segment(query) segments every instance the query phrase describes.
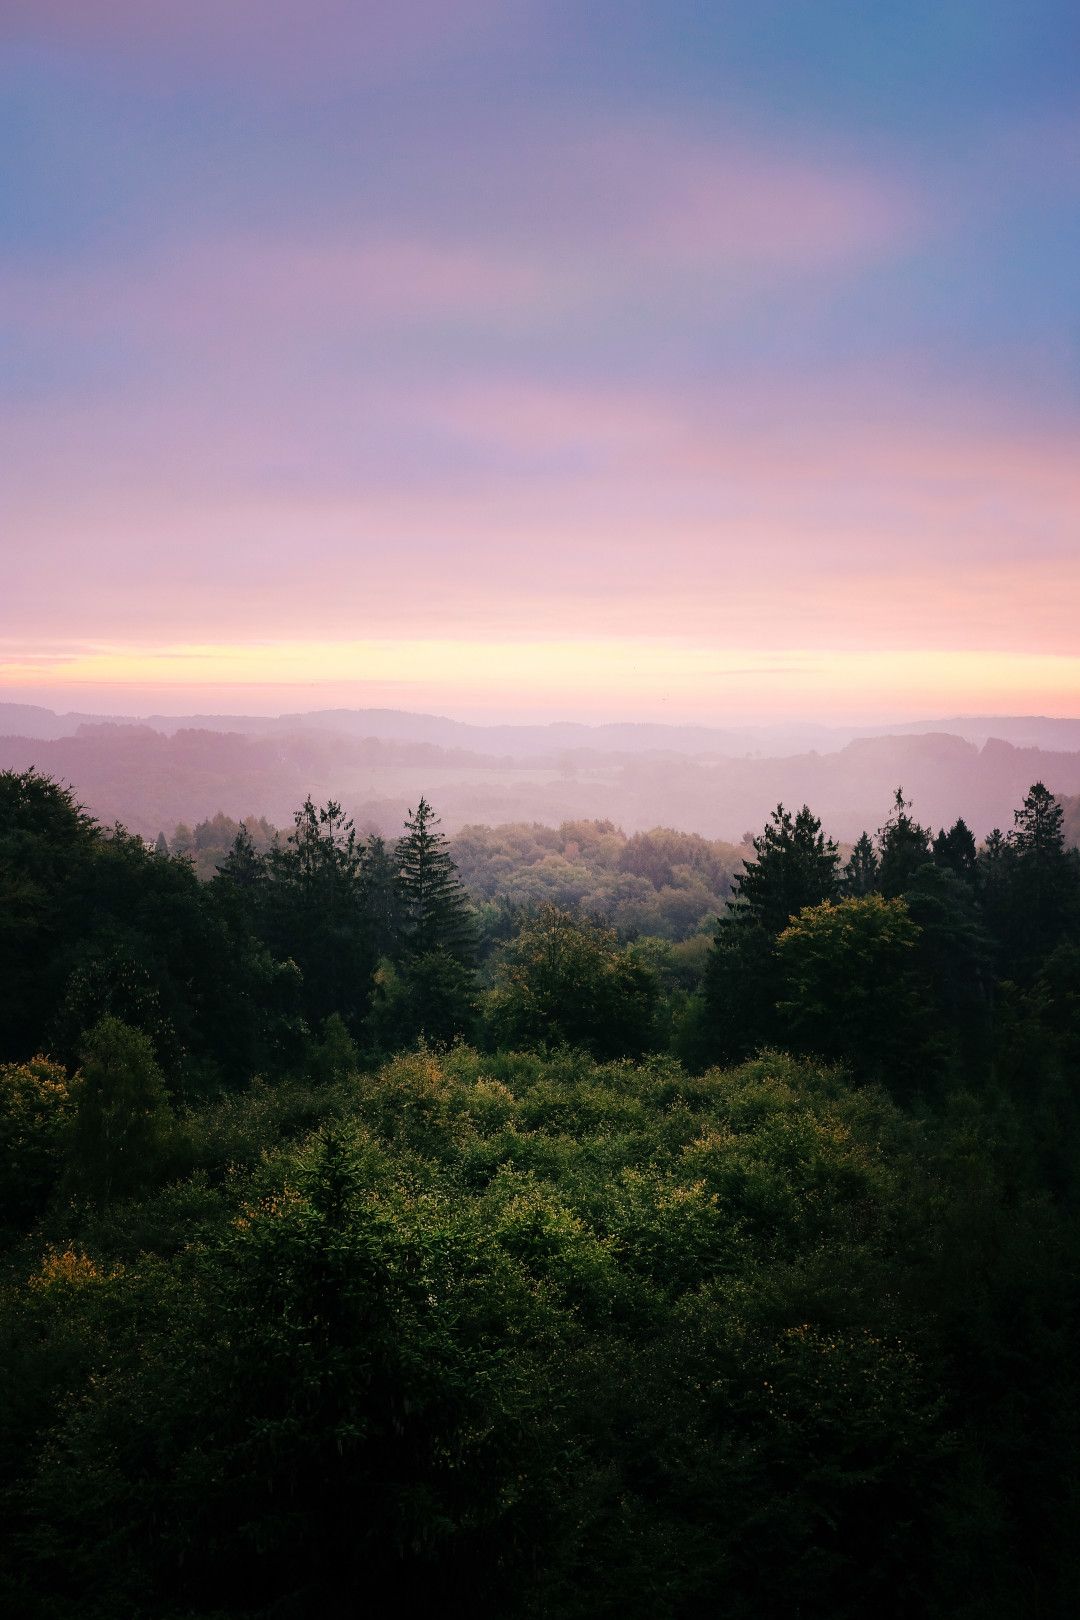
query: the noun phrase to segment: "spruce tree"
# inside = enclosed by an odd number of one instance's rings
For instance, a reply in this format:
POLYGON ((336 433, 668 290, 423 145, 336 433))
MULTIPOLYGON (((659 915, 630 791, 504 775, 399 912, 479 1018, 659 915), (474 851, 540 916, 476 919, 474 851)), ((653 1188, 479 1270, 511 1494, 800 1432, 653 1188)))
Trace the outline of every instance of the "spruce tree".
POLYGON ((267 858, 256 850, 249 828, 242 823, 225 858, 220 864, 213 882, 242 891, 251 891, 259 887, 267 876, 267 858))
POLYGON ((396 845, 395 855, 400 912, 400 938, 404 956, 414 958, 441 950, 462 963, 470 963, 475 955, 475 923, 468 899, 443 835, 437 831, 439 819, 423 796, 414 814, 410 812, 405 824, 406 832, 396 845))
POLYGON ((319 808, 308 798, 294 817, 294 827, 283 846, 274 848, 268 857, 270 880, 267 899, 267 942, 275 957, 294 960, 303 974, 303 1008, 311 1026, 321 1026, 332 1013, 339 1013, 352 1033, 358 1032, 370 1005, 375 956, 363 882, 363 848, 351 820, 334 800, 319 808))
POLYGON ((849 859, 844 868, 843 881, 844 894, 860 899, 879 889, 879 863, 870 834, 864 831, 854 845, 849 859))
POLYGON ((719 924, 706 966, 702 993, 707 1030, 703 1045, 711 1061, 737 1062, 754 1050, 775 1040, 776 966, 773 941, 803 908, 836 899, 839 887, 837 845, 823 835, 820 822, 805 804, 794 818, 780 803, 761 834, 751 840, 755 856, 734 879, 735 898, 719 924))
POLYGON ((928 830, 917 823, 911 815, 911 802, 904 799, 902 788, 898 787, 895 794, 893 812, 878 834, 880 858, 880 889, 887 898, 899 896, 907 887, 914 874, 930 857, 930 835, 928 830))
POLYGON ((941 829, 933 841, 932 852, 936 863, 950 869, 957 876, 970 883, 975 883, 978 873, 977 847, 974 836, 964 820, 960 817, 948 831, 941 829))
POLYGON ((1010 932, 1014 970, 1024 978, 1034 971, 1043 958, 1075 927, 1080 919, 1080 871, 1075 853, 1065 849, 1062 806, 1041 781, 1034 783, 1014 816, 1014 827, 1008 838, 1013 855, 1010 903, 1010 932))
POLYGON ((736 893, 735 914, 749 916, 774 938, 803 907, 836 898, 838 887, 838 854, 835 842, 825 837, 818 819, 805 804, 794 818, 780 803, 760 836, 752 840, 756 859, 733 878, 736 893))

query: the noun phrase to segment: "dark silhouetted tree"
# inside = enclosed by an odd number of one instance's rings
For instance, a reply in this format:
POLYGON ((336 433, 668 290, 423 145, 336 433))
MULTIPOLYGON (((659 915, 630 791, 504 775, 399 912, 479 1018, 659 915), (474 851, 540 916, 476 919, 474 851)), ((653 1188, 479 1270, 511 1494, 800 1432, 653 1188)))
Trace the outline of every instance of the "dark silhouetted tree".
POLYGON ((941 829, 933 842, 932 851, 935 862, 949 869, 958 877, 971 884, 976 882, 978 875, 978 856, 975 837, 965 822, 961 817, 948 831, 941 829))
POLYGON ((928 830, 917 823, 911 815, 911 802, 904 799, 902 789, 898 787, 895 795, 893 812, 878 833, 878 844, 880 860, 880 888, 886 898, 895 898, 905 890, 916 870, 930 858, 930 835, 928 830))
POLYGON ((844 868, 843 879, 843 890, 846 896, 858 898, 877 891, 879 886, 879 862, 870 834, 864 831, 854 845, 851 855, 844 868))
POLYGON ((772 814, 762 833, 750 841, 755 855, 733 879, 735 897, 719 923, 704 974, 701 1049, 714 1061, 736 1061, 776 1039, 776 963, 772 943, 789 921, 805 907, 836 899, 840 885, 837 846, 823 835, 820 822, 805 804, 794 818, 781 803, 772 814))
POLYGON ((376 975, 376 992, 369 1024, 371 1039, 375 1048, 389 1053, 414 1044, 421 1038, 434 1048, 445 1048, 457 1040, 475 1037, 478 1019, 476 978, 473 969, 446 951, 432 951, 416 957, 411 956, 396 964, 386 959, 376 975))
POLYGON ((780 804, 761 834, 752 841, 756 858, 734 877, 735 898, 732 913, 749 917, 773 937, 785 927, 789 919, 806 906, 835 898, 838 890, 838 855, 836 843, 824 836, 819 819, 804 805, 794 817, 780 804))
POLYGON ((1044 957, 1075 928, 1080 918, 1080 860, 1075 851, 1066 851, 1062 827, 1062 806, 1041 781, 1032 785, 1020 808, 1014 813, 1014 827, 1009 837, 1014 859, 1011 868, 1011 937, 1009 954, 1013 971, 1026 978, 1036 971, 1044 957))
POLYGON ((416 958, 440 951, 467 965, 474 959, 476 945, 474 916, 444 836, 438 832, 439 819, 425 799, 421 798, 416 810, 407 817, 405 834, 397 843, 395 854, 400 911, 400 939, 405 956, 416 958))
POLYGON ((365 901, 371 925, 373 946, 378 957, 395 957, 398 953, 401 934, 401 900, 398 881, 398 871, 395 859, 381 836, 374 835, 368 839, 364 854, 363 876, 365 901))
POLYGON ((317 809, 309 797, 294 818, 294 827, 283 846, 271 850, 268 858, 271 881, 268 896, 267 941, 275 957, 293 959, 303 972, 303 1006, 311 1027, 321 1026, 332 1013, 340 1013, 351 1033, 358 1033, 370 1005, 373 972, 376 964, 371 924, 365 901, 363 875, 363 849, 352 822, 334 800, 317 809))

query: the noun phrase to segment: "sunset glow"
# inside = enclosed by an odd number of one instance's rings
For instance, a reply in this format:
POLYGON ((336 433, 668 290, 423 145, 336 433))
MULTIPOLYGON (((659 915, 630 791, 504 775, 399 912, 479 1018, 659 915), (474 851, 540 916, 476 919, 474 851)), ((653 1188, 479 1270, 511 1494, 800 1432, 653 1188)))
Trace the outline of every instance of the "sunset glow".
POLYGON ((273 713, 304 705, 433 708, 504 720, 519 714, 545 718, 569 714, 591 721, 643 718, 678 721, 813 718, 823 713, 855 721, 904 718, 907 710, 927 716, 977 712, 981 706, 1065 716, 1080 710, 1080 657, 977 651, 791 651, 748 658, 747 652, 661 640, 463 642, 428 640, 97 648, 0 659, 0 679, 13 697, 45 698, 57 708, 86 710, 111 698, 121 712, 204 710, 211 695, 217 708, 273 713))
POLYGON ((282 5, 269 29, 251 0, 171 8, 16 2, 0 18, 0 70, 13 137, 0 251, 1 695, 115 712, 388 704, 502 715, 875 718, 1080 709, 1080 415, 1074 342, 1080 128, 1064 63, 1076 20, 1069 8, 1044 2, 986 31, 969 12, 926 5, 868 23, 874 50, 861 51, 844 5, 770 27, 757 8, 601 4, 582 16, 539 4, 282 5))

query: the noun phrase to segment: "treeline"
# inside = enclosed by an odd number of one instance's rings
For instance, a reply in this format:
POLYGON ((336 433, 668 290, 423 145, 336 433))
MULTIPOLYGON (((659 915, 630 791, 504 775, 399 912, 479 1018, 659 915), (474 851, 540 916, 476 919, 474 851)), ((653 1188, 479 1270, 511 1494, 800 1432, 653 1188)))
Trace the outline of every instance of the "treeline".
POLYGON ((724 854, 700 838, 662 831, 626 837, 604 822, 470 832, 456 843, 466 874, 486 895, 473 906, 437 817, 423 799, 396 842, 360 836, 339 805, 304 803, 285 839, 264 823, 207 822, 203 850, 225 829, 233 841, 208 882, 200 882, 182 839, 178 854, 95 824, 64 789, 33 772, 0 774, 5 894, 0 963, 9 993, 0 1007, 0 1054, 21 1060, 43 1051, 73 1067, 97 1022, 108 1015, 145 1034, 174 1094, 189 1100, 265 1078, 374 1061, 423 1039, 439 1047, 464 1038, 485 1048, 574 1046, 601 1060, 669 1049, 692 1069, 741 1060, 768 1046, 841 1064, 905 1097, 930 1094, 1023 1064, 1052 1080, 1073 1058, 1074 985, 1080 972, 1080 855, 1064 843, 1062 806, 1041 783, 1032 786, 1007 833, 994 831, 980 848, 962 819, 935 834, 918 822, 901 791, 877 835, 862 834, 845 861, 810 810, 777 809, 750 849, 712 934, 679 942, 610 925, 561 887, 587 854, 592 874, 648 886, 655 895, 724 884, 724 854), (494 888, 505 870, 509 893, 494 888))
POLYGON ((922 1092, 1020 1062, 1012 1051, 1022 1049, 1031 1084, 1042 1067, 1056 1071, 1076 1056, 1073 992, 1080 976, 1080 853, 1065 846, 1062 806, 1040 782, 1026 796, 1008 833, 994 830, 980 849, 963 820, 936 835, 918 823, 899 789, 892 813, 875 837, 863 833, 845 864, 806 806, 794 817, 780 806, 754 845, 755 858, 736 879, 736 899, 719 925, 697 1005, 698 1029, 687 1031, 687 1052, 728 1061, 770 1043, 852 1064, 862 1074, 884 1080, 895 1091, 922 1092))
MULTIPOLYGON (((358 835, 337 804, 302 806, 287 838, 242 825, 209 882, 183 857, 95 824, 57 783, 32 772, 0 775, 0 1378, 11 1397, 0 1435, 0 1602, 33 1620, 265 1620, 393 1605, 404 1614, 695 1620, 697 1616, 1053 1620, 1075 1612, 1080 1298, 1080 861, 1064 844, 1061 805, 1036 783, 1007 831, 977 844, 962 822, 931 835, 900 794, 882 827, 842 856, 809 810, 777 810, 754 843, 710 940, 631 937, 540 890, 506 908, 507 930, 484 951, 476 908, 425 800, 394 843, 358 835)), ((708 850, 585 824, 579 834, 476 833, 476 871, 519 836, 529 870, 594 841, 594 865, 668 889, 667 871, 707 871, 708 850)))
POLYGON ((475 1011, 475 920, 431 810, 423 799, 393 847, 378 837, 362 840, 337 804, 303 804, 286 839, 256 838, 262 828, 239 824, 229 853, 209 883, 201 883, 189 858, 148 847, 119 827, 103 830, 58 785, 32 771, 0 774, 0 818, 6 906, 0 944, 0 969, 11 992, 0 1006, 0 1053, 19 1058, 45 1050, 69 1064, 76 1062, 84 1039, 102 1017, 111 1016, 147 1035, 174 1091, 186 1098, 316 1064, 327 1039, 386 1051, 422 1036, 445 1042, 466 1031, 475 1011))
MULTIPOLYGON (((733 845, 662 827, 629 836, 610 821, 578 820, 551 827, 533 823, 465 827, 449 839, 448 849, 475 908, 480 956, 511 934, 521 914, 545 904, 582 912, 613 927, 624 937, 640 935, 680 941, 712 928, 732 891, 732 881, 746 851, 733 845)), ((285 837, 263 818, 246 817, 242 823, 220 812, 192 827, 180 822, 169 839, 159 833, 157 850, 189 858, 200 878, 210 881, 226 861, 242 826, 258 852, 266 854, 285 837)))

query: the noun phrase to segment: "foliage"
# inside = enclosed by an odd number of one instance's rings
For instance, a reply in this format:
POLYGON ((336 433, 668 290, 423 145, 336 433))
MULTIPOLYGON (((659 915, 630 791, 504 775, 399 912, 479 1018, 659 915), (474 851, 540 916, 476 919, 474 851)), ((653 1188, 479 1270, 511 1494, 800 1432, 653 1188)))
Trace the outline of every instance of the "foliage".
POLYGON ((281 841, 281 833, 263 817, 247 816, 240 822, 219 811, 212 817, 198 822, 191 828, 180 822, 174 830, 171 845, 163 833, 159 833, 155 848, 158 854, 172 854, 190 861, 201 880, 210 881, 228 859, 238 839, 245 841, 255 853, 265 856, 281 841))
POLYGON ((62 1173, 74 1107, 71 1087, 64 1066, 40 1055, 23 1064, 0 1064, 0 1186, 4 1190, 0 1211, 0 1227, 12 1237, 26 1231, 42 1212, 62 1173))
POLYGON ((73 1188, 93 1201, 101 1203, 132 1193, 153 1180, 165 1163, 171 1143, 172 1125, 161 1072, 155 1061, 152 1044, 145 1035, 111 1016, 101 1019, 88 1036, 76 1082, 70 1170, 73 1188))
POLYGON ((554 907, 544 907, 533 922, 526 924, 500 958, 489 1013, 494 1038, 498 1044, 546 1049, 562 1044, 581 1048, 600 1058, 641 1053, 654 1044, 658 985, 654 974, 634 947, 620 946, 615 932, 554 907))
POLYGON ((484 947, 495 947, 511 934, 522 914, 533 914, 544 904, 588 915, 617 930, 622 937, 654 936, 677 942, 713 927, 716 915, 724 909, 740 857, 736 846, 663 827, 628 836, 609 821, 572 821, 553 827, 514 823, 494 828, 467 826, 453 836, 450 846, 464 883, 477 904, 484 947))
POLYGON ((901 794, 877 845, 861 839, 844 871, 811 811, 774 813, 713 940, 667 927, 630 939, 641 894, 695 896, 714 847, 588 822, 475 836, 473 875, 483 873, 488 989, 478 995, 449 851, 424 814, 422 863, 441 877, 417 902, 415 851, 359 838, 337 804, 303 806, 289 840, 264 848, 240 825, 213 881, 200 884, 189 860, 92 823, 57 783, 10 773, 0 779, 0 950, 7 980, 0 1010, 0 1375, 7 1399, 0 1435, 0 1603, 30 1620, 250 1620, 360 1612, 389 1591, 399 1611, 528 1620, 690 1620, 690 1616, 1053 1620, 1075 1609, 1080 1300, 1080 879, 1054 798, 1036 783, 1015 820, 977 851, 962 821, 930 841, 901 794), (548 886, 583 874, 619 925, 537 902, 548 886))
POLYGON ((293 960, 302 972, 301 1005, 309 1025, 319 1025, 335 1011, 352 1032, 359 1031, 368 1012, 375 959, 364 899, 362 847, 353 825, 335 801, 317 808, 309 798, 295 815, 293 829, 284 843, 270 852, 264 907, 264 938, 275 958, 293 960))
POLYGON ((888 900, 877 894, 804 908, 776 941, 780 992, 777 1009, 785 1041, 793 1050, 847 1063, 857 1074, 908 1086, 916 1083, 927 1057, 923 1021, 924 1004, 916 966, 919 931, 903 899, 888 900))
POLYGON ((844 868, 843 887, 845 894, 851 897, 861 898, 878 890, 880 881, 880 861, 869 834, 864 831, 854 845, 850 856, 844 868))
POLYGON ((898 787, 895 794, 893 811, 878 834, 879 864, 879 879, 881 891, 888 899, 903 894, 917 870, 930 858, 930 832, 916 822, 911 814, 911 802, 904 799, 902 788, 898 787))
POLYGON ((457 1039, 475 1035, 479 1012, 474 973, 448 951, 438 950, 407 958, 398 965, 385 959, 375 977, 376 993, 369 1028, 373 1048, 389 1054, 422 1039, 437 1047, 449 1046, 457 1039))
MULTIPOLYGON (((130 1205, 93 1225, 93 1241, 60 1238, 7 1290, 1 1344, 19 1379, 18 1444, 6 1457, 7 1502, 18 1505, 7 1584, 25 1611, 83 1616, 349 1612, 372 1590, 392 1589, 405 1612, 539 1616, 809 1615, 1021 1613, 1026 1568, 1011 1560, 1003 1524, 1028 1525, 1021 1425, 1035 1423, 1048 1456, 1061 1457, 1073 1431, 1052 1436, 1039 1382, 1053 1369, 1055 1398, 1068 1401, 1059 1337, 1076 1306, 1049 1297, 1050 1274, 1015 1270, 1027 1244, 1060 1244, 1067 1232, 1033 1201, 1010 1209, 987 1111, 960 1100, 930 1139, 873 1088, 853 1092, 834 1073, 778 1056, 692 1079, 668 1059, 597 1066, 574 1054, 482 1056, 461 1048, 442 1058, 420 1051, 346 1083, 331 1118, 222 1186, 163 1203, 192 1235, 176 1246, 167 1223, 132 1240, 130 1205), (1016 1412, 984 1434, 1007 1364, 1016 1412), (1005 1280, 981 1270, 973 1290, 969 1259, 995 1252, 1005 1280), (992 1322, 1007 1299, 1019 1322, 992 1322)), ((1028 1552, 1064 1525, 1069 1501, 1051 1477, 1040 1485, 1046 1518, 1028 1552)), ((1071 1564, 1065 1559, 1047 1587, 1046 1602, 1067 1602, 1071 1564)))

